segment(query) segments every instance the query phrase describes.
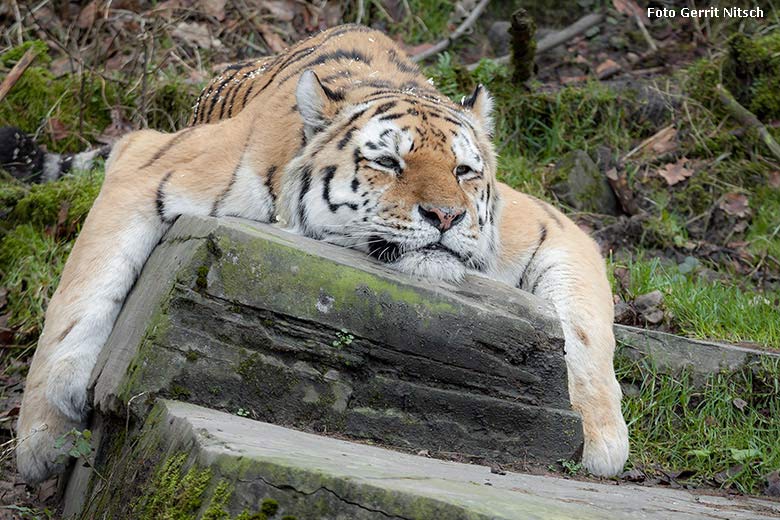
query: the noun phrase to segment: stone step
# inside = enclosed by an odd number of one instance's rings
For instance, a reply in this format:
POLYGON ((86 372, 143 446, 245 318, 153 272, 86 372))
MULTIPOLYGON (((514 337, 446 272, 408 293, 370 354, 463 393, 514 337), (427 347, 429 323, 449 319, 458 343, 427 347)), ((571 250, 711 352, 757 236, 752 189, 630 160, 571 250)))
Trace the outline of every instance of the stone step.
POLYGON ((409 519, 420 520, 626 519, 757 520, 780 515, 780 504, 756 499, 736 499, 694 494, 687 491, 569 480, 543 476, 492 473, 489 467, 442 461, 301 432, 220 412, 186 403, 160 400, 132 444, 132 452, 110 458, 101 468, 104 485, 99 485, 85 507, 83 518, 170 518, 328 520, 409 519))
POLYGON ((234 219, 180 218, 152 255, 125 305, 96 369, 95 401, 101 414, 124 416, 127 403, 136 417, 143 418, 157 397, 173 398, 305 431, 330 433, 411 451, 428 450, 431 454, 477 462, 543 466, 576 455, 582 436, 579 416, 570 410, 562 334, 557 317, 550 305, 532 295, 480 277, 471 277, 463 285, 433 284, 397 274, 360 253, 287 233, 275 227, 234 219))

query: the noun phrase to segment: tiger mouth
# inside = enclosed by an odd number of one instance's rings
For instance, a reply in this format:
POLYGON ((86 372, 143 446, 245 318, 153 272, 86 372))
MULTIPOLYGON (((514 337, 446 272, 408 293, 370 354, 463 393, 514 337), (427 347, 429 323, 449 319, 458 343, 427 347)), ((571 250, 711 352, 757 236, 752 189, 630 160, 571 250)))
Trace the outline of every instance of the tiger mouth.
POLYGON ((385 263, 391 263, 397 260, 405 253, 412 252, 437 251, 447 253, 451 255, 460 261, 465 262, 462 255, 438 242, 429 244, 420 248, 409 250, 402 249, 401 245, 397 243, 388 241, 375 235, 370 239, 368 244, 369 250, 369 255, 378 260, 385 263))

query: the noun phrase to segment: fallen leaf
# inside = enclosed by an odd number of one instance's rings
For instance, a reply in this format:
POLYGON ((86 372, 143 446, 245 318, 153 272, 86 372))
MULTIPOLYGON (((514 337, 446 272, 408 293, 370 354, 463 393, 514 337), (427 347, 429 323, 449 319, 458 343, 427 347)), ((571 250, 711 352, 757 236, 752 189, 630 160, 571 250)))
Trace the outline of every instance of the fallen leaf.
POLYGON ((270 0, 261 2, 261 6, 269 11, 275 20, 285 22, 289 22, 293 20, 296 14, 295 3, 283 0, 270 0))
POLYGON ((198 4, 201 9, 203 13, 214 18, 219 21, 223 21, 225 17, 225 6, 226 0, 199 0, 198 4))
POLYGON ((79 28, 84 29, 89 29, 94 23, 96 18, 97 12, 97 8, 98 4, 97 0, 93 0, 83 8, 82 8, 80 12, 76 23, 79 28))
POLYGON ((266 24, 258 24, 258 28, 265 42, 274 53, 278 53, 284 50, 287 46, 283 39, 276 33, 272 27, 266 24))
POLYGON ((750 215, 751 211, 749 207, 749 202, 747 197, 745 194, 732 192, 733 193, 726 193, 719 203, 719 208, 729 215, 735 216, 739 218, 744 218, 750 215))
POLYGON ((114 143, 125 134, 133 129, 132 124, 124 118, 122 109, 117 106, 111 109, 111 122, 96 139, 99 142, 106 144, 112 144, 114 143))
POLYGON ((694 171, 684 166, 688 162, 688 158, 682 158, 674 163, 669 163, 665 165, 657 170, 658 175, 664 178, 669 186, 672 186, 690 177, 694 174, 694 171))
POLYGON ((734 406, 738 408, 741 412, 746 407, 748 403, 744 400, 740 398, 736 398, 732 401, 734 405, 734 406))
POLYGON ((658 155, 672 151, 677 147, 676 139, 677 131, 673 126, 668 126, 663 129, 650 138, 653 140, 649 143, 650 149, 658 155))
POLYGON ((618 63, 611 59, 607 59, 600 63, 596 68, 596 73, 597 77, 601 80, 606 79, 621 71, 621 67, 618 63))
POLYGON ((626 480, 632 482, 641 482, 645 481, 647 477, 644 471, 638 468, 634 468, 634 469, 624 472, 620 476, 621 479, 626 480))
POLYGON ((208 28, 205 24, 180 22, 171 33, 173 37, 180 39, 196 47, 204 49, 209 49, 222 47, 220 40, 212 37, 208 28))
POLYGON ((618 12, 627 16, 637 16, 645 23, 649 23, 649 20, 644 10, 632 0, 613 0, 613 6, 618 12))
POLYGON ((58 119, 54 118, 50 118, 48 122, 52 140, 57 141, 61 140, 69 136, 70 133, 64 124, 58 119))
POLYGON ((767 485, 764 494, 769 496, 780 497, 780 471, 776 470, 766 475, 767 485))
POLYGON ((769 174, 769 176, 768 185, 773 188, 778 189, 776 188, 780 188, 780 171, 774 171, 769 174))

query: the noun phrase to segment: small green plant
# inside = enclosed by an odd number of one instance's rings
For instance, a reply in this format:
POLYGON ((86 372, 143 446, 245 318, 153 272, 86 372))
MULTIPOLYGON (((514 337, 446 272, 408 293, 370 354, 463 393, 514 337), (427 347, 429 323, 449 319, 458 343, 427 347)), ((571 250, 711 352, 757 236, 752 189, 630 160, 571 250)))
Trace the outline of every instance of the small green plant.
MULTIPOLYGON (((564 474, 572 476, 578 475, 582 472, 583 468, 582 464, 578 462, 568 459, 559 459, 557 462, 563 469, 564 474)), ((550 465, 549 469, 553 471, 557 469, 554 465, 550 465)))
POLYGON ((345 329, 341 329, 340 331, 336 333, 336 338, 331 345, 335 348, 340 348, 351 345, 355 337, 345 329))
POLYGON ((236 413, 238 416, 243 417, 249 417, 250 415, 250 411, 242 408, 239 408, 236 413))
POLYGON ((61 449, 68 443, 70 446, 67 452, 60 455, 59 463, 65 462, 67 456, 86 459, 91 455, 93 449, 91 444, 92 434, 90 430, 86 429, 82 431, 72 429, 55 440, 55 449, 61 449))

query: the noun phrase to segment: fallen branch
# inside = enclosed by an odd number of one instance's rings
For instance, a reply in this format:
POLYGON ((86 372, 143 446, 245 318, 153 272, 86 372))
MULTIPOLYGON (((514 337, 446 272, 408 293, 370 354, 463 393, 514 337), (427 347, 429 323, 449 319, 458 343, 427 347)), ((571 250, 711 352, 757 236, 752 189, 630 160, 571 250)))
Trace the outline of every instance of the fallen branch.
POLYGON ((15 65, 0 85, 0 102, 4 99, 7 94, 34 60, 38 52, 33 48, 29 48, 19 61, 15 65))
POLYGON ((471 13, 458 27, 453 33, 430 48, 411 57, 412 61, 418 62, 435 55, 447 49, 452 43, 463 35, 476 21, 490 2, 490 0, 481 0, 471 13))
POLYGON ((729 91, 720 84, 718 84, 716 89, 720 99, 729 113, 742 124, 748 127, 755 129, 762 140, 776 158, 780 161, 780 146, 763 123, 751 112, 741 105, 733 96, 729 91))
MULTIPOLYGON (((536 48, 536 54, 537 56, 550 50, 560 45, 585 32, 591 28, 599 24, 604 20, 606 15, 603 13, 592 13, 582 18, 573 24, 555 33, 549 35, 538 41, 536 48)), ((507 55, 496 58, 494 61, 501 64, 508 64, 511 60, 511 55, 507 55)), ((467 65, 467 69, 472 72, 477 66, 478 62, 467 65)))

